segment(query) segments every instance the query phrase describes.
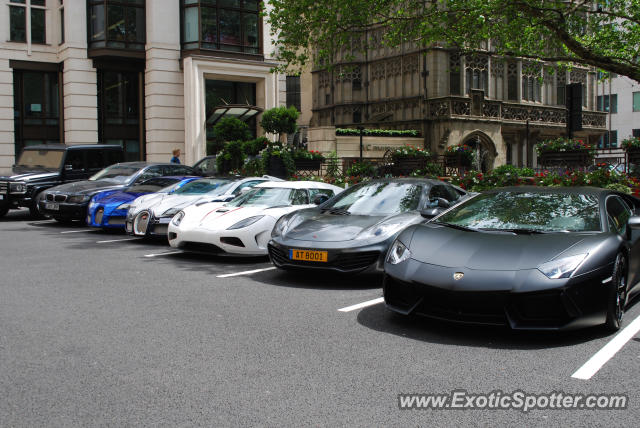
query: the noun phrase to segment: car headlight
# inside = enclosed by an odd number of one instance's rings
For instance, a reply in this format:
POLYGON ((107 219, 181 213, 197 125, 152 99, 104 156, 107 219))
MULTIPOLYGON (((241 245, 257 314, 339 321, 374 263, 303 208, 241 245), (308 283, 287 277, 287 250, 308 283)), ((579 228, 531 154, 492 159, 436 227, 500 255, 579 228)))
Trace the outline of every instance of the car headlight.
POLYGON ((576 269, 586 257, 589 253, 585 253, 546 262, 540 265, 537 269, 551 279, 569 278, 576 269))
POLYGON ((171 223, 175 226, 179 226, 181 222, 185 216, 185 212, 183 211, 181 211, 175 215, 171 221, 171 223))
POLYGON ((396 239, 392 245, 387 256, 387 262, 393 265, 398 264, 407 260, 412 256, 409 250, 400 240, 396 239))
POLYGON ((86 195, 72 195, 74 196, 70 196, 67 201, 70 203, 83 203, 89 201, 90 197, 86 195))
POLYGON ((27 185, 23 183, 10 183, 10 193, 18 194, 22 194, 26 193, 27 189, 27 185))
POLYGON ((174 208, 171 208, 162 213, 161 217, 175 216, 180 210, 180 208, 174 208))
POLYGON ((399 231, 410 224, 403 222, 399 223, 395 223, 384 223, 375 225, 366 229, 360 233, 357 237, 357 239, 367 239, 376 237, 385 238, 389 237, 399 231))
POLYGON ((287 216, 283 216, 278 219, 272 230, 271 235, 272 238, 277 237, 283 235, 284 230, 288 220, 287 216))
POLYGON ((89 204, 88 205, 88 211, 92 211, 98 204, 92 200, 91 200, 89 204))
POLYGON ((257 215, 259 216, 255 216, 249 217, 238 222, 226 229, 229 230, 239 229, 242 228, 247 227, 255 223, 264 217, 264 215, 257 215))
POLYGON ((131 205, 128 203, 124 203, 120 205, 115 209, 118 210, 127 210, 129 209, 131 205))

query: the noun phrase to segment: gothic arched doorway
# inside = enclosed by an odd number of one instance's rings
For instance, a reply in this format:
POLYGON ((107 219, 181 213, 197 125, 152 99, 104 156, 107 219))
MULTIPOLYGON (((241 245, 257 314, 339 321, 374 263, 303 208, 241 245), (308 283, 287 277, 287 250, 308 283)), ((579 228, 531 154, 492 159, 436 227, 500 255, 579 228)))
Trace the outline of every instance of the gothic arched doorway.
POLYGON ((477 131, 465 137, 463 143, 472 147, 475 151, 475 164, 473 168, 485 173, 493 169, 494 167, 494 163, 497 153, 495 145, 492 141, 486 134, 477 131))

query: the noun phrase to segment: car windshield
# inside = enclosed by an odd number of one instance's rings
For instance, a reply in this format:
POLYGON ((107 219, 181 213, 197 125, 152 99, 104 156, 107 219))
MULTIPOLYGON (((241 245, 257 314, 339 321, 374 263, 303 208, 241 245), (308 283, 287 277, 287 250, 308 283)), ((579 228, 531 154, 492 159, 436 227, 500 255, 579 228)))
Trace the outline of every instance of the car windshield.
POLYGON ((386 182, 375 182, 353 187, 343 192, 328 206, 323 206, 323 209, 346 211, 354 215, 364 215, 387 216, 418 209, 421 196, 423 192, 423 186, 412 183, 386 182))
POLYGON ((140 169, 139 167, 135 167, 133 166, 116 164, 108 167, 100 171, 88 179, 91 181, 102 180, 108 180, 113 181, 119 183, 126 183, 130 181, 133 177, 140 169))
POLYGON ((263 205, 272 207, 275 206, 288 206, 292 204, 296 189, 284 188, 273 188, 264 187, 260 188, 255 188, 245 194, 238 197, 226 205, 235 207, 242 206, 248 206, 263 205))
POLYGON ((599 205, 596 195, 575 193, 531 192, 519 192, 513 191, 482 194, 456 207, 437 218, 435 222, 472 229, 514 231, 524 230, 544 232, 571 231, 601 231, 599 205))
POLYGON ((179 183, 182 179, 170 177, 156 177, 144 181, 133 186, 128 189, 129 192, 134 193, 154 193, 179 183))
POLYGON ((24 150, 17 161, 16 166, 30 168, 56 169, 60 168, 62 159, 65 151, 59 150, 24 150))
POLYGON ((207 194, 216 195, 221 194, 219 191, 221 187, 227 188, 226 184, 230 184, 232 180, 217 179, 215 178, 200 179, 192 181, 184 185, 175 191, 174 194, 190 195, 207 194))

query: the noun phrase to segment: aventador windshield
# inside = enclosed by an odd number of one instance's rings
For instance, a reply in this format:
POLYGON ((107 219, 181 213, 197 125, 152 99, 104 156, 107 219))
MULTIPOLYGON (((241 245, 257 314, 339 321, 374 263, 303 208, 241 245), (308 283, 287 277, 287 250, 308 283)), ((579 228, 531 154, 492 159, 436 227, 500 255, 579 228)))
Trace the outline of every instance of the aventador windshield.
POLYGON ((494 192, 478 196, 454 208, 436 219, 434 223, 440 223, 472 229, 513 231, 526 230, 543 232, 566 231, 574 232, 583 231, 600 231, 601 227, 598 201, 595 195, 573 193, 521 192, 494 192))
POLYGON ((351 214, 356 215, 364 215, 387 216, 418 209, 420 198, 423 192, 423 186, 409 183, 381 182, 377 182, 350 188, 340 194, 333 203, 327 206, 322 206, 323 210, 334 210, 347 211, 351 214))

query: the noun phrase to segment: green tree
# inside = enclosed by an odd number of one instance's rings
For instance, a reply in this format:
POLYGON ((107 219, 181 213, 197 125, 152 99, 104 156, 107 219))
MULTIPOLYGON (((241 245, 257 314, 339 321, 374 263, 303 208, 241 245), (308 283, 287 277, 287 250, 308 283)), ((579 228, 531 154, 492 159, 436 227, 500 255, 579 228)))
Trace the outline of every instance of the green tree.
POLYGON ((279 58, 283 63, 282 69, 290 68, 299 69, 308 62, 313 48, 317 63, 331 64, 339 50, 346 46, 356 51, 364 49, 371 40, 370 30, 381 25, 385 28, 384 42, 391 47, 408 42, 427 47, 435 45, 456 48, 470 53, 491 39, 491 51, 497 55, 506 55, 548 61, 585 64, 640 81, 640 0, 425 0, 421 1, 389 0, 271 0, 268 18, 272 33, 277 36, 279 58))
POLYGON ((216 139, 223 142, 236 141, 246 141, 251 138, 251 134, 248 125, 244 122, 236 118, 230 117, 220 119, 214 126, 213 131, 216 139))
POLYGON ((296 122, 299 116, 299 113, 296 108, 292 106, 288 108, 283 106, 277 107, 267 110, 262 114, 262 118, 260 122, 261 127, 268 133, 272 133, 277 135, 277 141, 279 141, 281 134, 290 134, 295 132, 297 128, 296 122))

